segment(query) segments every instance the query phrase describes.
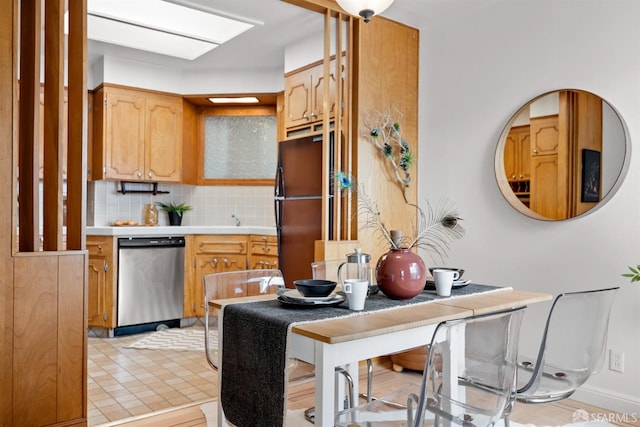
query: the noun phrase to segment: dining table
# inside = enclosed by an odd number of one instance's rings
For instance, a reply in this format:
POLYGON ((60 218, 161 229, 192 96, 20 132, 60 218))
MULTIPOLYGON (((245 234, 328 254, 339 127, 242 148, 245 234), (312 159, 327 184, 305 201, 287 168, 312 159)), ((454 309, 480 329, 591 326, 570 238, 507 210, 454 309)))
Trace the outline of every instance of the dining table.
POLYGON ((260 426, 286 425, 287 381, 288 377, 287 360, 294 358, 315 365, 315 426, 333 426, 336 410, 341 410, 344 397, 344 380, 335 374, 337 367, 346 370, 353 377, 354 396, 358 396, 358 362, 404 351, 429 343, 436 326, 443 321, 500 311, 550 300, 553 295, 492 285, 470 284, 462 290, 454 289, 449 297, 441 297, 426 291, 410 300, 391 300, 381 293, 367 298, 364 312, 352 312, 344 306, 304 308, 287 306, 277 295, 271 294, 208 301, 210 307, 217 309, 219 330, 218 345, 219 368, 218 373, 218 426, 235 425, 241 427, 245 425, 260 426))

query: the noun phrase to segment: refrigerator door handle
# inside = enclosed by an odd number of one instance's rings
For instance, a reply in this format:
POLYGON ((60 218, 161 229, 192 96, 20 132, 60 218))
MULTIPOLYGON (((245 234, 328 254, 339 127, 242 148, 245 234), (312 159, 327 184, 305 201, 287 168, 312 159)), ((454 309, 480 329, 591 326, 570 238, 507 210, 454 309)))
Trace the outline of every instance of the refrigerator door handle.
POLYGON ((283 170, 282 166, 278 165, 276 170, 275 185, 275 197, 277 198, 282 197, 286 194, 284 190, 283 170))

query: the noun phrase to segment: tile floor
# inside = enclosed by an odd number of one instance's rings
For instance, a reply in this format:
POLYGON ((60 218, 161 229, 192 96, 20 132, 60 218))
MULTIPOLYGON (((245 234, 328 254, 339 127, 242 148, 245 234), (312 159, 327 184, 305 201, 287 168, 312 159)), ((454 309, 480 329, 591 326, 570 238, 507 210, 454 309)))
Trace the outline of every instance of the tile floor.
POLYGON ((208 365, 203 351, 185 351, 130 349, 125 347, 143 338, 149 333, 112 338, 89 338, 88 365, 88 423, 91 427, 102 425, 152 412, 207 400, 217 395, 216 377, 214 372, 208 365))

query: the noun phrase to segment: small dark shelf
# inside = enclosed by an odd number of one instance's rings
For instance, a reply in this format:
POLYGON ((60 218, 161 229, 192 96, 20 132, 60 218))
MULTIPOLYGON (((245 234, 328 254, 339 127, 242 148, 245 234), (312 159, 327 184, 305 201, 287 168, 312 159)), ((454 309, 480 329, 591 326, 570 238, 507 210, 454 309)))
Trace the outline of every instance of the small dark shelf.
POLYGON ((164 191, 158 190, 158 182, 138 182, 120 181, 120 190, 117 192, 122 194, 135 193, 141 193, 157 195, 158 194, 169 194, 169 191, 164 191), (151 187, 148 189, 135 189, 127 188, 127 186, 133 184, 137 186, 142 185, 148 185, 151 187))

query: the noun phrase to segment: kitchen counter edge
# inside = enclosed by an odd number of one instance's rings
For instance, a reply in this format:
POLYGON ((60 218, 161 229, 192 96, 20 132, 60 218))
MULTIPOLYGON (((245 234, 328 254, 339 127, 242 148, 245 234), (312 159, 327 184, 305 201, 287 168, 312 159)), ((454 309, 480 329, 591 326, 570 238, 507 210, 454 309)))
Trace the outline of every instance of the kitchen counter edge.
POLYGON ((91 226, 86 228, 86 235, 99 236, 172 236, 202 234, 219 235, 263 235, 276 236, 276 227, 246 226, 237 227, 233 226, 96 226, 91 226))

